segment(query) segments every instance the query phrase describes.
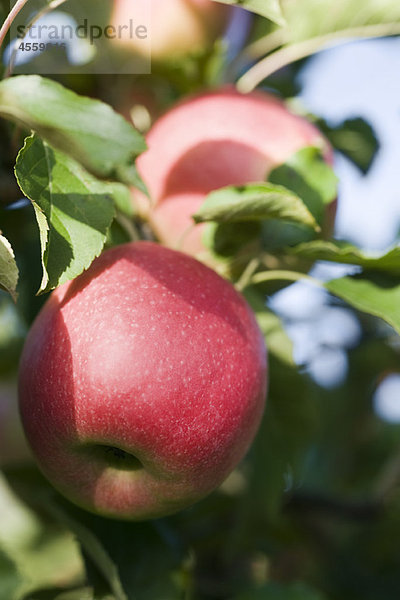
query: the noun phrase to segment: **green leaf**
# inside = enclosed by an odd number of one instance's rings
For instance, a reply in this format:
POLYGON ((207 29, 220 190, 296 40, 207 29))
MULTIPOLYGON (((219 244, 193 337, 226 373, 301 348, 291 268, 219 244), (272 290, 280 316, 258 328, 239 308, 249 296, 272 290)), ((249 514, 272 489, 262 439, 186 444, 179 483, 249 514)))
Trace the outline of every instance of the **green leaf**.
POLYGON ((281 319, 266 307, 263 294, 258 293, 254 288, 247 288, 243 294, 248 302, 251 306, 255 314, 259 327, 264 335, 268 351, 268 353, 273 355, 277 359, 291 367, 294 368, 295 364, 293 358, 293 344, 284 329, 281 319))
POLYGON ((400 274, 400 246, 396 246, 383 254, 377 253, 366 253, 350 243, 338 241, 330 241, 317 240, 301 244, 293 248, 288 249, 288 253, 313 261, 320 260, 359 266, 366 270, 383 271, 394 274, 400 274))
POLYGON ((46 292, 75 277, 90 265, 94 258, 100 254, 114 216, 114 208, 113 197, 122 191, 118 185, 97 180, 72 159, 61 152, 57 151, 34 135, 25 140, 25 145, 18 155, 16 165, 16 177, 23 193, 32 201, 40 230, 43 276, 39 292, 46 292))
POLYGON ((133 186, 135 188, 140 191, 150 199, 150 195, 146 185, 141 177, 138 172, 137 168, 135 164, 131 164, 117 167, 117 179, 121 182, 129 186, 133 186))
POLYGON ((281 26, 285 24, 285 20, 283 16, 279 0, 215 0, 221 3, 238 6, 245 9, 260 15, 272 21, 281 26))
POLYGON ((255 221, 273 218, 302 224, 318 230, 318 225, 310 212, 299 197, 281 186, 261 182, 249 184, 242 186, 230 186, 220 189, 209 194, 197 213, 193 217, 196 223, 209 221, 226 222, 255 221))
POLYGON ((325 283, 325 287, 333 294, 341 298, 359 310, 381 318, 391 325, 400 334, 400 287, 399 278, 381 274, 370 274, 351 277, 346 277, 333 280, 325 283))
POLYGON ((247 247, 260 237, 261 230, 260 223, 256 222, 224 223, 209 222, 205 227, 202 239, 204 246, 209 249, 214 257, 221 260, 229 260, 240 252, 243 247, 247 247))
MULTIPOLYGON (((345 32, 373 25, 400 23, 400 6, 397 0, 364 0, 361 11, 359 0, 335 0, 335 11, 327 11, 327 4, 318 0, 305 0, 301 2, 285 2, 283 11, 287 24, 285 30, 286 38, 292 42, 297 42, 307 40, 314 37, 336 32, 345 32)), ((361 29, 357 32, 362 35, 361 29)), ((383 31, 381 35, 385 35, 383 31)))
POLYGON ((113 198, 116 209, 128 217, 133 217, 134 211, 131 195, 130 189, 125 185, 118 183, 109 183, 110 189, 112 193, 113 198))
POLYGON ((126 169, 133 164, 135 157, 146 149, 143 137, 121 116, 115 113, 111 107, 99 101, 80 96, 51 80, 35 75, 8 78, 0 82, 0 115, 36 132, 55 148, 71 156, 96 175, 110 178, 115 177, 121 179, 117 173, 125 168, 122 182, 126 184, 126 169))
POLYGON ((93 532, 81 522, 72 516, 55 503, 49 503, 48 508, 54 517, 56 518, 71 531, 73 532, 86 554, 94 564, 104 578, 108 585, 116 600, 128 600, 121 583, 117 566, 113 561, 107 552, 104 546, 93 532))
POLYGON ((290 1, 284 0, 282 4, 282 10, 285 21, 284 26, 279 30, 269 28, 267 35, 257 41, 251 51, 255 58, 261 58, 253 67, 247 70, 237 82, 238 89, 243 92, 250 92, 269 77, 285 67, 314 54, 326 47, 349 39, 382 37, 400 34, 400 6, 397 0, 367 0, 363 2, 361 11, 359 0, 338 0, 334 5, 334 10, 330 10, 331 6, 327 1, 317 0, 290 1))
POLYGON ((302 149, 295 153, 283 164, 278 166, 269 173, 268 181, 276 185, 283 186, 298 195, 302 200, 319 224, 322 224, 325 214, 325 210, 327 205, 334 201, 337 196, 337 188, 338 180, 333 170, 325 161, 321 153, 321 148, 310 146, 302 149))
POLYGON ((321 119, 317 119, 317 125, 331 143, 334 148, 346 156, 356 166, 365 174, 368 172, 379 149, 380 145, 372 126, 362 118, 348 119, 336 126, 331 126, 325 121, 321 119))
POLYGON ((16 289, 18 281, 19 273, 15 259, 13 250, 8 240, 0 234, 0 288, 10 293, 15 302, 17 297, 16 289))
POLYGON ((0 600, 12 600, 16 597, 18 590, 23 586, 23 579, 20 574, 16 565, 0 548, 0 600))
MULTIPOLYGON (((333 225, 327 218, 327 206, 337 198, 337 178, 332 169, 322 157, 320 149, 315 147, 305 147, 291 156, 288 160, 271 171, 267 180, 275 185, 283 186, 301 198, 304 204, 322 229, 325 236, 329 236, 333 225)), ((310 230, 301 225, 293 223, 283 223, 278 220, 270 220, 263 223, 263 237, 265 248, 271 251, 309 241, 315 237, 310 230)))
POLYGON ((293 354, 293 343, 284 330, 281 319, 276 314, 266 308, 265 310, 256 312, 256 318, 260 328, 264 335, 269 353, 274 355, 276 358, 290 366, 294 367, 293 354))
MULTIPOLYGON (((42 506, 38 512, 19 497, 12 488, 5 477, 0 472, 0 504, 1 508, 0 523, 0 548, 15 565, 11 581, 15 581, 15 568, 19 574, 19 585, 15 594, 15 600, 19 600, 27 597, 31 600, 33 591, 40 589, 51 588, 62 583, 68 585, 69 581, 75 582, 83 577, 83 565, 78 546, 70 533, 61 528, 51 520, 43 516, 42 506)), ((0 578, 0 599, 3 600, 1 593, 3 589, 3 578, 0 578)), ((0 575, 2 567, 2 557, 0 553, 0 575)), ((5 600, 14 600, 14 596, 10 595, 5 600)))
POLYGON ((314 591, 304 584, 300 583, 289 585, 282 585, 273 583, 269 583, 261 588, 252 590, 235 596, 233 600, 323 600, 323 596, 319 592, 314 591))
POLYGON ((75 533, 85 552, 89 581, 94 587, 97 595, 100 590, 107 594, 106 586, 101 579, 101 575, 117 600, 124 598, 122 588, 129 599, 146 600, 175 600, 179 598, 189 597, 191 582, 190 566, 186 564, 187 557, 183 542, 172 525, 166 520, 150 521, 141 523, 135 522, 111 521, 88 513, 65 502, 53 504, 54 514, 75 533))
POLYGON ((66 591, 65 589, 55 588, 49 588, 31 593, 20 600, 114 600, 116 599, 112 596, 95 597, 93 589, 88 587, 81 587, 66 591))
POLYGON ((300 374, 297 368, 282 360, 279 351, 277 356, 271 352, 269 359, 269 389, 264 417, 254 445, 255 458, 253 464, 254 471, 251 477, 251 491, 254 514, 263 515, 276 518, 281 508, 283 492, 288 485, 288 475, 295 484, 301 479, 301 470, 305 454, 315 434, 316 422, 315 408, 310 392, 308 380, 300 374))

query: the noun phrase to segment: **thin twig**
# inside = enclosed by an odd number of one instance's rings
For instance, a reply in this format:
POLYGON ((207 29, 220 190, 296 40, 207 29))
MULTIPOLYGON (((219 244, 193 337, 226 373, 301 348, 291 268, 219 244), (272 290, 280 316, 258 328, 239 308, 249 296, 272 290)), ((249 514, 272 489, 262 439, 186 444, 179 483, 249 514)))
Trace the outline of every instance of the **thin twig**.
POLYGON ((281 270, 271 270, 264 272, 255 274, 250 280, 249 283, 250 285, 279 280, 286 281, 294 281, 292 282, 306 281, 318 287, 323 287, 322 282, 306 274, 300 273, 295 271, 281 270))
POLYGON ((251 280, 260 264, 260 259, 256 257, 249 262, 239 279, 236 283, 235 286, 238 291, 242 291, 250 285, 251 280))
POLYGON ((131 241, 138 241, 141 239, 139 234, 132 220, 120 212, 118 212, 116 216, 116 220, 123 229, 128 236, 131 241))
POLYGON ((348 29, 323 35, 297 43, 288 45, 270 54, 256 64, 245 73, 237 82, 237 87, 241 92, 246 93, 250 92, 256 88, 262 81, 280 69, 296 61, 309 56, 324 48, 333 46, 339 43, 345 39, 360 38, 375 38, 396 35, 400 34, 400 23, 392 23, 388 24, 372 25, 368 26, 348 29))
POLYGON ((8 15, 6 19, 0 29, 0 47, 1 47, 8 32, 12 24, 16 17, 23 8, 28 1, 29 0, 18 0, 8 15))
POLYGON ((9 77, 12 73, 14 66, 19 44, 23 41, 34 24, 40 19, 67 1, 68 0, 52 0, 49 4, 36 14, 29 22, 25 29, 23 37, 16 40, 10 57, 9 64, 8 68, 5 74, 5 78, 9 77))
POLYGON ((253 60, 260 58, 272 52, 287 42, 288 33, 284 28, 280 28, 272 32, 253 42, 246 47, 244 53, 245 58, 247 57, 253 60))

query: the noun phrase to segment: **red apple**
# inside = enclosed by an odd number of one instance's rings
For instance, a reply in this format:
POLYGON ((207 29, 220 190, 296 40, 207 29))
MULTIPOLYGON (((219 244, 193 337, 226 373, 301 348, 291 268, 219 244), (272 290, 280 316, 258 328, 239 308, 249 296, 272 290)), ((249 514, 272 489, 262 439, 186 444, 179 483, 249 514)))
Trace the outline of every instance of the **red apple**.
POLYGON ((42 471, 60 492, 82 507, 106 516, 138 520, 166 515, 193 503, 219 485, 245 454, 260 422, 266 391, 266 352, 263 339, 251 310, 231 284, 191 257, 150 242, 137 242, 116 247, 103 253, 89 269, 72 282, 63 285, 53 293, 36 320, 27 338, 20 367, 20 409, 26 434, 42 471))
MULTIPOLYGON (((332 162, 332 152, 327 142, 318 129, 305 119, 291 113, 282 102, 269 94, 259 91, 244 95, 229 87, 215 92, 209 92, 189 99, 173 108, 155 123, 147 135, 148 150, 137 160, 138 169, 150 192, 152 202, 135 192, 135 201, 143 215, 149 220, 157 236, 165 245, 182 250, 203 259, 204 249, 202 241, 204 225, 195 226, 191 217, 203 203, 208 193, 223 186, 236 185, 265 180, 271 169, 284 162, 301 148, 312 145, 320 147, 327 161, 332 162)), ((332 227, 335 214, 328 216, 332 227)))
MULTIPOLYGON (((223 31, 227 24, 231 14, 231 8, 210 0, 147 0, 150 2, 151 16, 150 44, 152 60, 162 61, 180 58, 186 55, 206 50, 223 31)), ((132 0, 115 0, 111 20, 111 24, 115 26, 126 24, 129 20, 132 10, 132 0)), ((140 55, 145 53, 149 50, 149 46, 143 43, 142 39, 122 38, 113 40, 119 45, 129 49, 140 55)))

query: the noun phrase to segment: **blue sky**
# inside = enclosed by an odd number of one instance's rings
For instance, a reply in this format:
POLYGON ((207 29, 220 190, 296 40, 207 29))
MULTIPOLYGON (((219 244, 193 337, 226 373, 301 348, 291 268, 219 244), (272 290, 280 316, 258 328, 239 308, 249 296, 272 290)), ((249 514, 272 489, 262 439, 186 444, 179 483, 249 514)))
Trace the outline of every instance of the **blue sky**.
POLYGON ((337 221, 337 236, 348 238, 367 249, 382 249, 394 242, 400 227, 400 188, 398 184, 398 176, 400 165, 400 38, 387 39, 381 40, 372 40, 350 43, 321 53, 312 59, 300 76, 304 87, 301 98, 309 110, 335 121, 354 116, 362 116, 369 120, 375 128, 382 146, 371 171, 367 177, 363 177, 346 160, 337 159, 336 169, 341 181, 340 190, 340 204, 337 221))

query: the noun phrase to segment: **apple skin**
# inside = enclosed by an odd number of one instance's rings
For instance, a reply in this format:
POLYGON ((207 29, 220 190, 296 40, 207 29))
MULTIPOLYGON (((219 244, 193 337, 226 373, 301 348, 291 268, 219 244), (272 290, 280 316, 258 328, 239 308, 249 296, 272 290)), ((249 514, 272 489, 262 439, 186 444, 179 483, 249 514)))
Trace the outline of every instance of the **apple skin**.
MULTIPOLYGON (((149 0, 151 7, 151 52, 152 60, 160 62, 179 59, 187 55, 208 49, 226 27, 232 12, 231 7, 209 0, 149 0)), ((112 25, 124 24, 128 22, 131 12, 132 0, 115 0, 111 20, 112 25)), ((114 43, 133 51, 138 55, 145 54, 149 46, 136 39, 125 38, 112 40, 114 43)))
MULTIPOLYGON (((177 105, 157 121, 147 134, 148 150, 140 156, 137 162, 138 170, 149 190, 151 202, 140 193, 134 191, 134 202, 142 216, 148 219, 158 239, 167 246, 181 250, 204 260, 205 252, 202 237, 205 225, 194 226, 192 216, 202 204, 209 192, 228 185, 241 185, 252 182, 265 181, 271 169, 283 163, 301 148, 312 145, 320 147, 327 162, 333 163, 333 153, 328 143, 316 127, 303 118, 291 113, 282 102, 269 94, 258 91, 244 95, 228 87, 212 92, 208 92, 191 98, 177 105)), ((328 235, 333 227, 336 207, 331 205, 328 210, 326 228, 328 235)))
POLYGON ((82 275, 53 292, 34 323, 26 341, 20 365, 19 387, 20 409, 25 432, 41 470, 59 491, 76 504, 98 514, 121 519, 142 520, 170 514, 197 501, 218 486, 244 456, 258 428, 265 401, 267 372, 264 340, 250 308, 229 282, 195 259, 151 242, 136 242, 115 247, 104 252, 82 275))

